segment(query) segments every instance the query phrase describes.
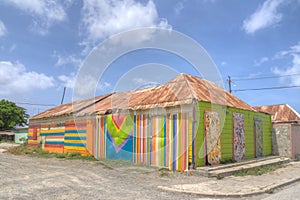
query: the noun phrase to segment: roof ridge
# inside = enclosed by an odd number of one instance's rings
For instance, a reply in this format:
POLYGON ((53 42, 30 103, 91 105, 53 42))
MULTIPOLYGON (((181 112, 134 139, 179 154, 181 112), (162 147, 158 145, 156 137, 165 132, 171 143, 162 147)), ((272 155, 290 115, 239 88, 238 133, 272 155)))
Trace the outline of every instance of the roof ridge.
POLYGON ((194 90, 191 85, 189 81, 189 80, 185 77, 189 75, 187 74, 182 73, 181 75, 185 78, 184 79, 188 86, 188 88, 192 95, 193 99, 197 99, 197 95, 196 95, 194 90))
POLYGON ((288 104, 285 105, 294 112, 298 118, 300 118, 300 114, 295 110, 288 104))

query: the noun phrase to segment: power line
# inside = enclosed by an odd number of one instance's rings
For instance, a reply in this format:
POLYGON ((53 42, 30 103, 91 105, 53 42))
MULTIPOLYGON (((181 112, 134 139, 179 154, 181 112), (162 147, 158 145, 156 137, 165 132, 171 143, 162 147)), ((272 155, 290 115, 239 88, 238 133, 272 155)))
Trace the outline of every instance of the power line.
POLYGON ((53 104, 40 104, 34 103, 20 102, 14 102, 17 104, 26 105, 30 105, 43 106, 49 106, 47 107, 53 106, 57 106, 53 104))
POLYGON ((254 78, 256 77, 250 78, 237 78, 237 79, 235 78, 232 80, 237 81, 242 81, 253 80, 266 79, 277 78, 284 77, 295 76, 299 76, 300 74, 300 73, 298 73, 294 74, 282 75, 276 76, 272 76, 258 77, 254 78))
POLYGON ((253 88, 245 89, 233 90, 231 91, 237 92, 244 91, 248 91, 253 90, 251 91, 258 90, 270 90, 279 89, 294 88, 300 88, 300 86, 280 86, 278 87, 261 88, 253 88))

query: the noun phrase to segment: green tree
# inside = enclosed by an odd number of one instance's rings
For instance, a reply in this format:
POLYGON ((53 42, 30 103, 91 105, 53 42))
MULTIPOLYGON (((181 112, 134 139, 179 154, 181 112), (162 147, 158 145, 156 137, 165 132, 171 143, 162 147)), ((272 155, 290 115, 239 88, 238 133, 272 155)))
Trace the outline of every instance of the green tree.
POLYGON ((13 102, 6 100, 2 99, 0 102, 0 130, 3 130, 10 129, 18 125, 21 126, 27 124, 27 119, 28 121, 29 116, 24 108, 18 106, 13 102))

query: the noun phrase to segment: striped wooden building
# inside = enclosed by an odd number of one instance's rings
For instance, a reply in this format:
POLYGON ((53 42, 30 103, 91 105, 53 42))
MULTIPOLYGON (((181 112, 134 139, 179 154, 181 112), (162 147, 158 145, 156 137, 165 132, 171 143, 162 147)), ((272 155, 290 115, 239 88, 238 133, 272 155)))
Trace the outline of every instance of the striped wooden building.
POLYGON ((47 151, 64 153, 69 152, 77 152, 87 155, 92 155, 97 158, 121 159, 130 161, 134 163, 155 166, 166 167, 172 170, 181 170, 207 165, 216 165, 223 161, 230 160, 239 161, 252 158, 265 156, 272 154, 272 123, 270 114, 258 112, 250 106, 212 82, 193 76, 185 74, 181 74, 168 82, 158 86, 127 92, 108 94, 85 100, 58 106, 30 118, 29 135, 28 145, 40 145, 47 151))

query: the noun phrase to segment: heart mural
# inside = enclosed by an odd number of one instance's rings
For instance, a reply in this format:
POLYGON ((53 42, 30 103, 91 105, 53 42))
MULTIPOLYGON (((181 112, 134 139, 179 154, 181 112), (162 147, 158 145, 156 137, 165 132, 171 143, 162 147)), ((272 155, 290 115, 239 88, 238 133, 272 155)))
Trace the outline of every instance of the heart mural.
POLYGON ((133 115, 120 114, 118 115, 113 115, 107 116, 107 131, 114 146, 116 151, 120 151, 122 148, 127 142, 131 135, 132 135, 134 126, 133 119, 133 115))

